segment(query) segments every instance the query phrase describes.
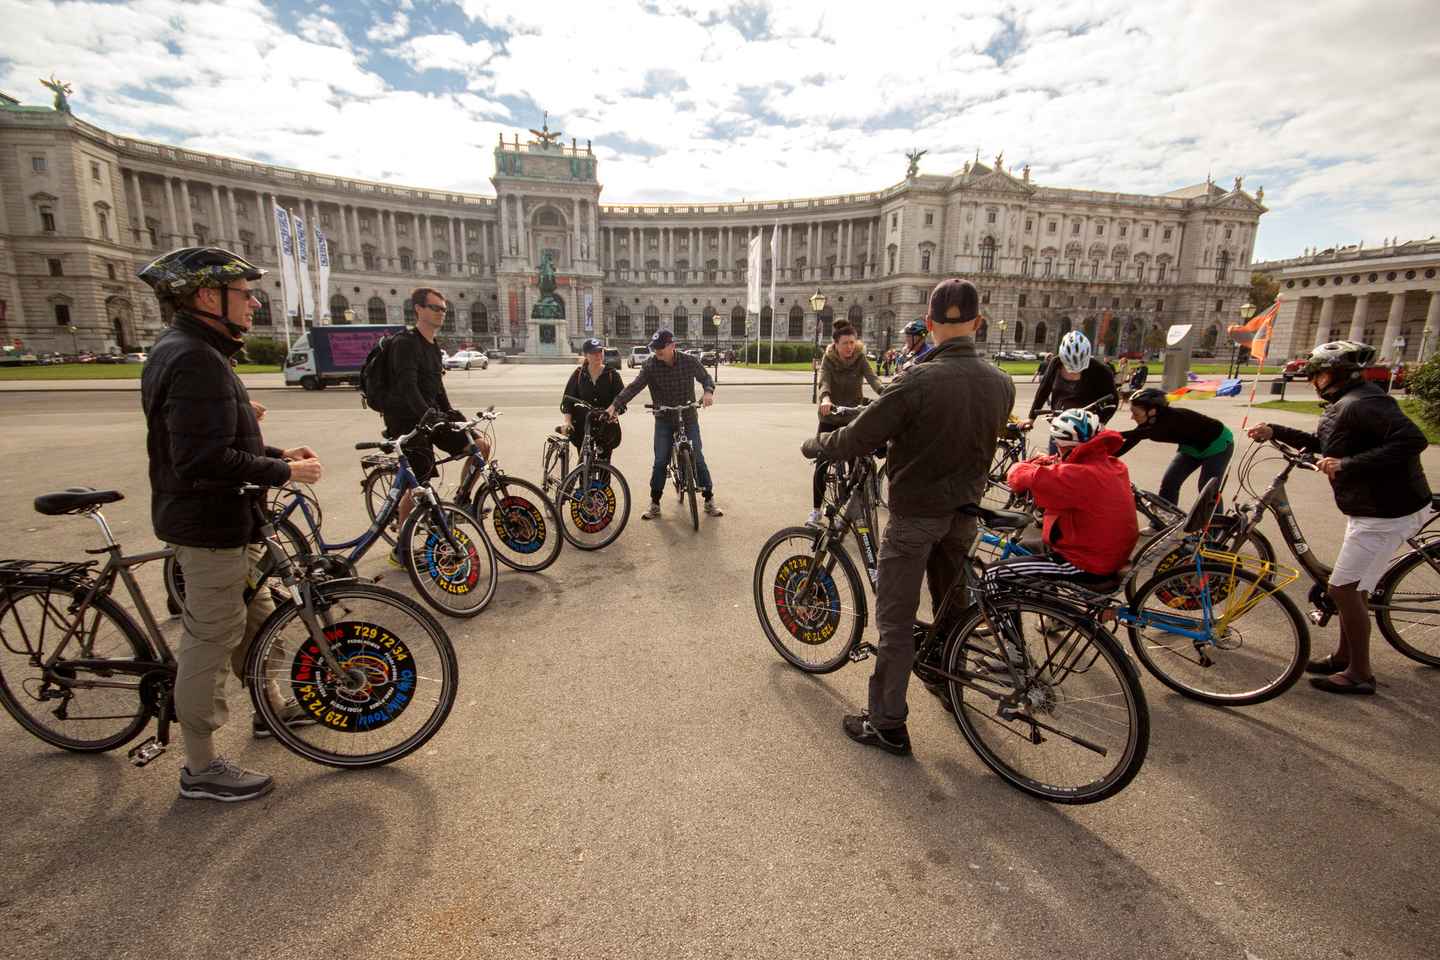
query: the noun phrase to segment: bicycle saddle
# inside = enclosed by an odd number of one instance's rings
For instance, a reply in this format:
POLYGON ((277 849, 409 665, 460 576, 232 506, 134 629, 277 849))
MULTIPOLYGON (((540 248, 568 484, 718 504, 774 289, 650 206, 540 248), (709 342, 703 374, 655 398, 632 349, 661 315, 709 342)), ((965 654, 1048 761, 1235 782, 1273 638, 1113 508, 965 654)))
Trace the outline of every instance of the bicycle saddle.
POLYGON ((116 490, 97 491, 92 488, 81 488, 77 487, 36 497, 34 501, 34 510, 45 515, 59 515, 82 511, 91 507, 114 502, 124 499, 124 495, 116 490))
POLYGON ((1019 530, 1033 523, 1034 519, 1031 515, 1020 512, 990 510, 974 504, 970 504, 960 508, 961 512, 967 515, 977 517, 986 526, 993 529, 1019 530))

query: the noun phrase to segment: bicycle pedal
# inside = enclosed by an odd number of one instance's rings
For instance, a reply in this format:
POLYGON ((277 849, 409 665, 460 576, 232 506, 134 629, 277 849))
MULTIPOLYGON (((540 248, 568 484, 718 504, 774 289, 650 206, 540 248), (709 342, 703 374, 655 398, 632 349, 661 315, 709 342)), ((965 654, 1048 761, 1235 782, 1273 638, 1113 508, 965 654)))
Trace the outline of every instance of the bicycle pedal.
POLYGON ((865 642, 857 645, 851 649, 847 656, 851 662, 859 662, 867 659, 878 652, 876 647, 872 643, 865 642))
POLYGON ((137 767, 143 767, 166 752, 167 746, 159 742, 157 738, 152 736, 131 749, 128 754, 131 763, 137 767))
POLYGON ((1314 624, 1322 627, 1328 624, 1331 616, 1328 611, 1317 609, 1311 609, 1308 614, 1308 619, 1314 624))

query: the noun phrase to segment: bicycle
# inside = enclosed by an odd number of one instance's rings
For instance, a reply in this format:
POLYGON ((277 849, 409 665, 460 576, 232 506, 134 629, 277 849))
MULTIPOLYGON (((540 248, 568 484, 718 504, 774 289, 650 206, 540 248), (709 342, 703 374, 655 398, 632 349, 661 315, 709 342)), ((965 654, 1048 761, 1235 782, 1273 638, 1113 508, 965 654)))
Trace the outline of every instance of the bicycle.
MULTIPOLYGON (((286 597, 260 627, 247 653, 242 675, 257 713, 284 747, 313 762, 344 768, 376 767, 408 756, 430 740, 447 719, 458 691, 458 663, 447 633, 431 615, 409 598, 379 585, 333 579, 324 558, 293 559, 284 551, 270 517, 255 502, 265 488, 246 484, 235 491, 251 500, 267 557, 285 586, 286 597), (290 727, 283 718, 297 704, 315 724, 290 727)), ((131 571, 136 566, 174 556, 170 548, 129 556, 124 555, 99 507, 124 499, 120 492, 73 489, 36 498, 35 509, 43 515, 88 515, 102 531, 105 564, 97 573, 96 562, 13 560, 0 563, 0 699, 20 725, 43 741, 73 752, 104 752, 130 743, 154 718, 157 733, 129 750, 130 762, 143 767, 165 752, 175 717, 173 695, 177 664, 131 571), (117 580, 125 585, 141 623, 111 597, 117 580)))
MULTIPOLYGON (((881 520, 888 516, 888 474, 885 464, 878 461, 885 455, 886 449, 882 447, 869 456, 871 472, 867 494, 873 508, 871 529, 879 529, 881 520)), ((843 503, 841 492, 846 474, 853 461, 827 461, 826 499, 833 503, 843 503)), ((869 398, 863 398, 858 406, 832 406, 829 420, 834 428, 847 425, 870 403, 869 398)))
MULTIPOLYGON (((972 569, 978 532, 958 584, 946 596, 930 625, 917 623, 916 677, 942 691, 964 738, 985 764, 1015 788, 1054 803, 1092 803, 1112 796, 1132 780, 1144 762, 1149 736, 1149 713, 1136 668, 1097 618, 1113 601, 1064 585, 990 587, 972 569), (955 610, 965 595, 976 599, 962 611, 955 610)), ((757 615, 769 642, 786 661, 806 672, 820 674, 869 658, 877 649, 862 639, 868 616, 864 591, 853 561, 841 546, 848 524, 841 518, 864 506, 865 477, 862 469, 846 479, 846 508, 827 507, 824 528, 792 527, 775 533, 757 556, 753 585, 757 615)), ((1022 514, 999 514, 971 504, 962 511, 995 524, 1029 522, 1022 514)))
MULTIPOLYGON (((307 527, 309 538, 334 578, 355 578, 357 565, 398 516, 401 499, 407 490, 414 490, 414 508, 398 533, 400 559, 414 588, 428 604, 451 616, 472 617, 482 612, 493 599, 497 583, 495 552, 479 521, 457 504, 441 500, 429 484, 421 484, 409 467, 402 445, 431 427, 435 421, 426 417, 414 430, 394 440, 356 443, 356 450, 378 449, 397 457, 389 491, 369 526, 352 540, 328 542, 321 532, 321 515, 305 492, 286 486, 268 519, 285 533, 286 542, 298 535, 305 542, 294 522, 297 513, 307 527)), ((166 559, 165 576, 167 592, 176 606, 184 608, 183 572, 173 557, 166 559)))
POLYGON ((670 406, 645 404, 645 408, 653 411, 657 417, 663 414, 674 414, 677 421, 677 428, 673 435, 671 456, 667 464, 667 472, 673 483, 679 500, 683 503, 687 500, 693 528, 697 532, 699 528, 699 518, 693 444, 686 433, 683 412, 690 410, 700 410, 702 405, 694 400, 683 404, 670 406))
MULTIPOLYGON (((1146 670, 1171 689, 1201 702, 1230 706, 1252 705, 1277 697, 1299 681, 1310 652, 1309 628, 1295 603, 1281 591, 1299 577, 1299 571, 1245 554, 1227 551, 1208 534, 1218 503, 1218 480, 1209 481, 1189 513, 1183 514, 1142 547, 1109 592, 1124 589, 1125 602, 1114 610, 1116 621, 1126 627, 1132 649, 1146 670), (1180 540, 1147 577, 1148 559, 1176 539, 1180 540)), ((979 540, 990 547, 996 560, 1031 555, 1018 541, 1020 526, 1006 537, 983 529, 979 540)))
MULTIPOLYGON (((496 457, 497 442, 492 425, 501 414, 492 408, 465 422, 444 422, 448 427, 466 431, 482 429, 490 445, 488 458, 475 450, 437 460, 437 467, 463 460, 462 476, 452 501, 465 506, 476 519, 488 519, 494 534, 494 553, 504 565, 521 572, 539 572, 556 561, 564 543, 551 532, 561 527, 556 507, 540 488, 528 481, 505 474, 496 457)), ((391 488, 398 468, 395 457, 387 453, 361 459, 365 472, 361 484, 368 515, 375 520, 385 500, 385 492, 391 488)), ((398 517, 381 528, 383 538, 394 544, 398 531, 398 517)))
MULTIPOLYGON (((1318 457, 1272 439, 1268 444, 1254 444, 1242 459, 1238 472, 1241 488, 1255 499, 1249 503, 1235 501, 1224 532, 1232 542, 1243 537, 1273 559, 1275 549, 1258 529, 1267 512, 1274 512, 1284 545, 1312 582, 1307 598, 1312 606, 1309 621, 1323 628, 1337 612, 1327 588, 1332 568, 1318 559, 1310 548, 1289 501, 1286 484, 1294 469, 1317 470, 1318 457), (1286 464, 1262 493, 1251 484, 1252 474, 1260 463, 1281 459, 1286 464), (1259 458, 1267 446, 1279 452, 1279 457, 1259 458)), ((1430 529, 1440 516, 1439 512, 1407 541, 1410 550, 1392 559, 1369 597, 1369 606, 1382 637, 1401 654, 1427 666, 1440 667, 1440 533, 1430 529)), ((1435 497, 1433 505, 1440 510, 1440 497, 1435 497)))
POLYGON ((627 525, 631 508, 631 497, 628 483, 622 473, 607 460, 600 461, 592 431, 592 423, 606 418, 606 410, 572 398, 571 402, 583 421, 579 460, 574 470, 570 468, 570 440, 561 427, 545 439, 542 455, 542 492, 552 496, 561 516, 560 530, 565 539, 581 550, 598 550, 615 541, 627 525))

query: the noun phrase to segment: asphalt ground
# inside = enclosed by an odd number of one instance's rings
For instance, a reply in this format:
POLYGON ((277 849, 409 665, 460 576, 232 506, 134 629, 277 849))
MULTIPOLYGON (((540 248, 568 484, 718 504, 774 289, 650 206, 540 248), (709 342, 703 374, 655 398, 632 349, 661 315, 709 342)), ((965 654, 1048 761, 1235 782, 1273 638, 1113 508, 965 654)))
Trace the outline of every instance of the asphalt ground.
MULTIPOLYGON (((1440 938, 1439 674, 1404 659, 1374 635, 1378 697, 1337 699, 1301 684, 1271 703, 1228 711, 1186 700, 1141 672, 1153 720, 1149 756, 1137 780, 1112 800, 1086 807, 1053 806, 1018 793, 987 770, 934 699, 912 684, 913 759, 900 759, 848 742, 839 718, 864 706, 868 662, 813 679, 784 664, 765 640, 755 619, 750 580, 757 551, 772 531, 805 519, 810 473, 797 448, 815 422, 803 385, 726 388, 723 370, 719 401, 700 421, 724 516, 693 531, 672 497, 658 523, 633 519, 614 546, 588 555, 567 546, 554 566, 537 576, 503 571, 494 605, 474 621, 445 621, 461 660, 461 695, 447 725, 420 753, 381 770, 341 773, 250 738, 247 706, 236 689, 221 749, 279 783, 264 800, 232 805, 177 799, 179 747, 142 770, 115 754, 69 755, 0 720, 0 953, 15 957, 420 956, 431 957, 973 957, 1434 958, 1440 938)), ((104 511, 127 550, 151 548, 143 429, 135 392, 0 393, 4 555, 76 559, 97 540, 89 521, 34 514, 34 495, 71 485, 116 486, 128 497, 104 511)), ((331 536, 358 532, 365 522, 355 441, 378 437, 378 421, 349 390, 265 392, 267 440, 316 447, 329 471, 318 488, 331 536)), ((492 378, 498 367, 448 380, 461 409, 500 408, 498 459, 510 473, 538 480, 542 439, 555 423, 563 367, 492 378)), ((1289 488, 1310 542, 1322 557, 1333 557, 1344 528, 1322 477, 1299 474, 1289 488)), ((651 457, 649 421, 633 407, 615 460, 642 501, 651 457)), ((1144 444, 1126 458, 1135 479, 1153 489, 1173 449, 1144 444)), ((360 569, 408 593, 376 552, 360 569)), ((1238 427, 1243 410, 1232 400, 1202 406, 1238 427)), ((1316 652, 1328 652, 1335 626, 1312 631, 1316 652)), ((156 568, 144 580, 151 603, 163 604, 156 568)), ((1440 477, 1440 453, 1425 454, 1431 477, 1440 477)))

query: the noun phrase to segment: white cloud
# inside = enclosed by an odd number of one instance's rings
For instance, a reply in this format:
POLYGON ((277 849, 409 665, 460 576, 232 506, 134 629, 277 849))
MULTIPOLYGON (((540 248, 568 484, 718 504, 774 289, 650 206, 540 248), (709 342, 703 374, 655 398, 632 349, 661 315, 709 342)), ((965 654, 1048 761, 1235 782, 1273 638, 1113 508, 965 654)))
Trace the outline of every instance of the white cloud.
POLYGON ((528 112, 511 120, 502 98, 546 109, 565 136, 596 140, 606 201, 807 196, 880 189, 901 178, 905 148, 929 148, 922 169, 947 174, 980 151, 986 162, 1002 148, 1011 164, 1031 163, 1038 183, 1148 193, 1244 173, 1275 211, 1262 221, 1260 252, 1280 255, 1313 241, 1438 231, 1440 200, 1431 158, 1440 143, 1440 116, 1418 107, 1440 95, 1440 29, 1426 0, 1357 5, 1344 0, 1275 0, 1261 8, 1237 1, 984 0, 887 8, 816 0, 763 0, 738 6, 730 0, 592 0, 558 9, 524 0, 461 0, 472 29, 442 31, 407 2, 380 10, 366 32, 371 48, 350 44, 338 25, 355 10, 311 12, 290 33, 260 0, 132 0, 127 4, 0 0, 0 86, 23 95, 51 68, 76 84, 78 112, 112 129, 180 138, 189 145, 244 154, 262 149, 285 164, 435 187, 486 190, 494 135, 536 125, 528 112), (413 68, 413 74, 377 73, 376 49, 413 68), (468 94, 436 92, 446 70, 463 75, 468 94), (174 102, 162 108, 135 93, 162 92, 174 102))

